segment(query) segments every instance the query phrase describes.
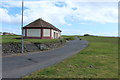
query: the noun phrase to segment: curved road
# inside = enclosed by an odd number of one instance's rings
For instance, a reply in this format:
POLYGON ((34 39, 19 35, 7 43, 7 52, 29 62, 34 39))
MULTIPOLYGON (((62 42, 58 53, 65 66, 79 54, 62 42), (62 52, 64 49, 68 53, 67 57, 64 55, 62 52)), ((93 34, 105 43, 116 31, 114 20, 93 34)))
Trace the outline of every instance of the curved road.
POLYGON ((45 68, 54 64, 58 63, 66 58, 68 58, 68 57, 73 55, 77 53, 83 49, 88 45, 88 42, 84 40, 79 40, 77 37, 76 39, 67 43, 66 44, 64 47, 58 48, 54 50, 51 50, 46 52, 40 53, 30 54, 18 56, 6 57, 2 58, 2 68, 3 72, 2 74, 3 78, 20 78, 30 74, 31 73, 37 70, 45 68))

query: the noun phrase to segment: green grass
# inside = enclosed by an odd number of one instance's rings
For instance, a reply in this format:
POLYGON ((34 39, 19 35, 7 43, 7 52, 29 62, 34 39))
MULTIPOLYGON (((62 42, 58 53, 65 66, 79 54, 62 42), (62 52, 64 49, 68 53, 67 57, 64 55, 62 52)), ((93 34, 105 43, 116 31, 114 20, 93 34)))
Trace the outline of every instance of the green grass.
POLYGON ((31 75, 24 77, 27 78, 117 78, 118 76, 118 40, 117 38, 107 37, 96 37, 88 36, 84 37, 79 37, 90 42, 87 48, 83 50, 79 53, 63 61, 62 62, 51 67, 45 68, 47 69, 40 70, 31 74, 31 75), (90 66, 95 66, 92 68, 90 68, 90 66))
POLYGON ((71 39, 69 40, 74 40, 75 38, 75 36, 69 36, 63 35, 62 37, 66 39, 67 38, 71 39))
POLYGON ((2 43, 20 43, 22 41, 14 38, 20 38, 22 36, 18 35, 3 35, 1 36, 2 38, 2 43))
MULTIPOLYGON (((21 39, 14 39, 17 38, 21 38, 21 36, 19 35, 6 35, 2 36, 2 43, 21 43, 21 39)), ((24 42, 27 43, 29 42, 34 43, 54 43, 58 41, 58 39, 24 39, 24 42)))

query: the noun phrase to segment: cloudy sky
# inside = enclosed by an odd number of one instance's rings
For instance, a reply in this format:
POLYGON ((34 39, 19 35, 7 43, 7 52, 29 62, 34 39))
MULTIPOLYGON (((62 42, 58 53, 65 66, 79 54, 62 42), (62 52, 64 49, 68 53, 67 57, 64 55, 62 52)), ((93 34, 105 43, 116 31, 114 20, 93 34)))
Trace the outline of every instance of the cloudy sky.
MULTIPOLYGON (((62 30, 62 34, 65 35, 82 35, 87 33, 89 34, 103 36, 117 36, 118 34, 118 1, 116 0, 76 0, 77 1, 73 0, 24 0, 24 25, 26 25, 31 22, 39 18, 41 18, 52 24, 62 30)), ((0 19, 0 24, 2 27, 2 29, 0 29, 0 32, 12 32, 17 34, 21 34, 21 0, 3 0, 0 4, 0 11, 2 14, 1 16, 0 14, 1 21, 0 19)))

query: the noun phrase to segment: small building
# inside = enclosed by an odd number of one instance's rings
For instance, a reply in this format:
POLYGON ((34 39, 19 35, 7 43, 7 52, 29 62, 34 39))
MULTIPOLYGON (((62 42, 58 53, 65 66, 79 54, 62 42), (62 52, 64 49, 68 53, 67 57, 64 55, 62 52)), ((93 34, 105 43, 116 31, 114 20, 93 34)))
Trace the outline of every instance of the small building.
POLYGON ((3 32, 3 35, 9 35, 11 34, 7 32, 3 32))
POLYGON ((0 35, 16 35, 16 34, 8 32, 2 32, 4 33, 0 32, 0 35))
POLYGON ((56 39, 61 37, 61 30, 60 30, 51 24, 45 21, 40 18, 27 25, 23 27, 23 34, 24 38, 28 38, 39 39, 56 39))

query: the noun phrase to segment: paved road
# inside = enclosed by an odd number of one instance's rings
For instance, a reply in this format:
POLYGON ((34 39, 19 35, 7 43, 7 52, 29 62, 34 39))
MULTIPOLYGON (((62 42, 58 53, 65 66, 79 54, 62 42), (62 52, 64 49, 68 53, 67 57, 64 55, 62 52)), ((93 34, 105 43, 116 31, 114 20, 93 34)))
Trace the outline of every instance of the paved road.
POLYGON ((68 57, 73 55, 77 53, 83 49, 88 45, 88 42, 84 40, 79 40, 77 37, 76 39, 67 43, 66 44, 64 47, 58 48, 54 50, 46 51, 48 52, 38 53, 32 54, 21 56, 5 57, 3 59, 3 66, 2 64, 3 70, 3 75, 2 73, 3 78, 20 78, 24 76, 28 75, 33 72, 37 70, 42 69, 44 68, 52 65, 58 63, 66 58, 68 58, 68 57))

